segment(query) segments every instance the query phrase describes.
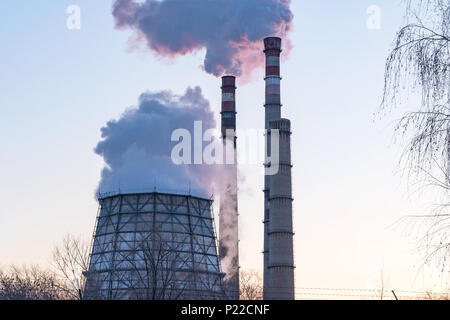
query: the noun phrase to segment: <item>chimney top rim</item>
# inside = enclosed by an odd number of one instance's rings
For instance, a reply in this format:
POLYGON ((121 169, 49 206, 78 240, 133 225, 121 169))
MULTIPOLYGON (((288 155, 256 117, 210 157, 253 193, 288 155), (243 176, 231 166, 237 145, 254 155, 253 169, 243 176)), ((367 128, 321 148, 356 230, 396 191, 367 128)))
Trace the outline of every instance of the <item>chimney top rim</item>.
POLYGON ((266 52, 269 50, 277 50, 281 52, 282 42, 282 38, 278 37, 266 37, 264 40, 264 52, 266 52))
POLYGON ((225 76, 220 77, 223 79, 236 79, 236 76, 229 75, 225 75, 225 76))
POLYGON ((282 38, 280 37, 274 36, 270 36, 263 39, 266 41, 271 40, 271 39, 276 40, 282 40, 282 38))

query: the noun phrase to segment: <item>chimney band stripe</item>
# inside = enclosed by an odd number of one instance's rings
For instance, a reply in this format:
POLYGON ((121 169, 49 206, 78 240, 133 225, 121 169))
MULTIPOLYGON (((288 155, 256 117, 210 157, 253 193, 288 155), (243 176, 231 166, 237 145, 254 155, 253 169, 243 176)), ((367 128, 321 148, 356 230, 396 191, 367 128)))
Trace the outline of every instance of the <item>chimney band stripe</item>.
POLYGON ((266 58, 266 66, 280 66, 280 58, 276 56, 270 56, 266 58))
POLYGON ((222 110, 225 111, 234 111, 235 109, 235 105, 234 101, 224 101, 226 102, 222 102, 222 110))
POLYGON ((280 84, 275 84, 273 85, 267 85, 266 88, 266 94, 273 94, 280 95, 280 84))
POLYGON ((269 57, 273 56, 278 57, 280 57, 280 50, 276 49, 268 49, 270 50, 266 50, 266 56, 269 57))
POLYGON ((236 89, 233 87, 228 86, 226 87, 222 87, 222 93, 232 93, 234 94, 236 89))
POLYGON ((266 69, 266 75, 274 75, 279 76, 280 74, 280 67, 278 66, 267 66, 266 69))
POLYGON ((280 85, 281 81, 281 78, 279 77, 266 77, 265 80, 266 85, 280 85))
POLYGON ((235 101, 235 97, 234 93, 222 93, 222 100, 223 102, 230 101, 235 101))

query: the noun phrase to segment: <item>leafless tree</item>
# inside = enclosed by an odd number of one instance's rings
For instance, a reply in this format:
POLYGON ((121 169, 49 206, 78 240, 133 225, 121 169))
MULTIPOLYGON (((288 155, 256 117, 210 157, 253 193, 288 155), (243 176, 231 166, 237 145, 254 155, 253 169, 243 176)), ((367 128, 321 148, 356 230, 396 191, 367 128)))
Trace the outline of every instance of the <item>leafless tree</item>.
MULTIPOLYGON (((116 265, 109 265, 107 271, 90 269, 88 273, 88 283, 89 299, 122 299, 145 300, 175 300, 183 298, 202 299, 211 299, 211 297, 201 297, 195 296, 196 286, 201 284, 201 270, 197 273, 192 263, 193 255, 190 249, 190 243, 185 241, 187 235, 174 233, 157 231, 141 231, 136 233, 136 239, 127 243, 128 249, 117 252, 115 257, 116 265), (105 294, 105 283, 107 288, 109 282, 112 289, 106 289, 109 293, 105 294)), ((144 229, 149 230, 154 227, 149 226, 144 229)), ((90 267, 95 268, 95 264, 90 267)))
POLYGON ((439 198, 438 203, 428 214, 412 217, 430 225, 421 241, 425 246, 427 260, 438 258, 444 265, 450 253, 449 226, 450 156, 450 2, 446 0, 407 0, 406 25, 397 33, 393 48, 386 62, 384 93, 382 103, 382 110, 391 109, 404 102, 406 96, 410 98, 416 94, 420 97, 414 110, 405 114, 399 121, 395 131, 406 140, 406 145, 399 164, 406 171, 409 181, 420 191, 431 188, 439 198))
POLYGON ((263 290, 262 279, 260 275, 257 271, 253 270, 247 271, 240 271, 240 300, 263 300, 263 290))
POLYGON ((69 299, 64 283, 62 283, 54 273, 43 270, 36 266, 24 267, 11 266, 6 270, 0 270, 0 300, 62 300, 69 299))
POLYGON ((171 234, 171 239, 165 239, 163 233, 158 232, 139 233, 140 239, 137 243, 136 249, 132 258, 128 260, 132 269, 129 280, 123 277, 122 281, 129 286, 130 290, 134 290, 134 299, 156 300, 177 300, 187 290, 193 279, 181 279, 183 272, 182 267, 189 259, 183 251, 182 248, 184 244, 175 234, 171 234))
POLYGON ((389 280, 386 276, 383 267, 380 271, 380 279, 378 291, 380 300, 383 300, 388 291, 389 293, 390 291, 388 287, 389 285, 389 280))
POLYGON ((86 280, 84 274, 89 269, 89 254, 90 246, 87 240, 86 240, 81 237, 77 237, 67 234, 63 239, 61 243, 54 248, 52 256, 52 265, 55 269, 57 274, 65 284, 65 287, 69 296, 73 299, 82 299, 82 295, 84 291, 86 280))
POLYGON ((408 163, 407 167, 416 173, 435 174, 436 169, 444 173, 444 179, 440 179, 448 186, 448 164, 449 150, 450 111, 450 2, 442 0, 429 0, 427 1, 408 1, 407 25, 398 32, 393 48, 386 62, 385 73, 385 82, 382 106, 386 108, 391 108, 402 102, 406 89, 408 94, 416 91, 421 95, 421 100, 413 111, 406 114, 398 123, 397 130, 410 139, 403 158, 408 163))

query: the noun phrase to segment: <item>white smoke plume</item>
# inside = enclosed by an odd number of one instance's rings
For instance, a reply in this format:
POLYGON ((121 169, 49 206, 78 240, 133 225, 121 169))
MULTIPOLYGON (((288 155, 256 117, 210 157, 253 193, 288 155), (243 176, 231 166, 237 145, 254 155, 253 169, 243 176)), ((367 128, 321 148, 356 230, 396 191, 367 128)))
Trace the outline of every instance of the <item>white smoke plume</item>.
POLYGON ((117 27, 122 29, 127 28, 134 30, 137 41, 144 41, 149 49, 162 56, 170 56, 183 55, 202 49, 207 49, 203 67, 206 72, 216 75, 232 74, 238 76, 248 77, 255 68, 264 66, 261 42, 266 36, 278 36, 283 37, 287 46, 284 51, 289 51, 290 47, 287 35, 292 29, 293 14, 290 9, 290 0, 149 0, 136 2, 132 0, 116 0, 113 6, 113 14, 117 27))
POLYGON ((238 206, 237 199, 238 190, 237 181, 233 175, 237 171, 231 166, 225 169, 227 172, 223 181, 224 185, 220 201, 220 233, 222 237, 219 244, 219 252, 223 269, 226 274, 225 281, 231 284, 231 290, 233 290, 233 285, 238 280, 239 264, 238 257, 239 253, 238 247, 235 246, 239 239, 238 230, 238 206))
POLYGON ((175 95, 169 91, 144 93, 139 97, 138 106, 125 111, 118 120, 111 120, 101 129, 102 139, 98 144, 94 151, 104 159, 105 165, 98 188, 99 193, 117 192, 119 189, 126 192, 152 189, 156 187, 158 191, 179 192, 191 190, 201 196, 210 197, 213 191, 215 181, 220 180, 221 169, 218 165, 195 164, 174 164, 171 158, 172 149, 176 143, 171 141, 171 135, 173 131, 179 128, 187 129, 193 137, 194 121, 202 121, 203 131, 216 127, 213 113, 210 109, 209 102, 203 97, 200 87, 187 89, 183 95, 175 95))
MULTIPOLYGON (((202 121, 202 136, 206 130, 215 128, 216 124, 209 103, 203 96, 200 87, 187 89, 183 95, 176 95, 168 91, 143 93, 139 98, 137 106, 129 109, 122 114, 119 119, 110 121, 101 129, 102 139, 93 150, 104 159, 105 165, 98 188, 98 194, 121 192, 145 192, 155 190, 161 192, 185 193, 190 189, 193 194, 209 198, 214 193, 219 196, 223 209, 223 223, 221 227, 226 229, 220 248, 223 253, 221 262, 223 269, 227 274, 227 280, 234 277, 238 271, 238 265, 234 258, 238 255, 232 244, 237 240, 237 216, 233 215, 236 209, 236 196, 237 188, 236 181, 233 177, 234 165, 210 164, 186 164, 176 165, 171 157, 173 148, 178 142, 171 141, 172 133, 177 129, 186 129, 191 133, 192 141, 191 153, 194 158, 194 121, 202 121)), ((218 140, 218 145, 222 147, 222 142, 218 140)))

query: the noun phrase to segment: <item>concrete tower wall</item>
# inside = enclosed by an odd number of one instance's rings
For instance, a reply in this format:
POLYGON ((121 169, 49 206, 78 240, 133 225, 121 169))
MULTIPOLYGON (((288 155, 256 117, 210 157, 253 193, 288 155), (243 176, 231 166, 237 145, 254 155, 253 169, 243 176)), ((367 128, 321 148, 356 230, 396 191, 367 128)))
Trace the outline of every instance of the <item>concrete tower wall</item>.
POLYGON ((294 299, 294 272, 293 249, 292 201, 291 175, 290 142, 290 121, 286 119, 282 119, 271 122, 271 129, 275 129, 279 130, 279 149, 280 157, 278 163, 272 163, 272 166, 279 166, 278 173, 270 177, 270 188, 269 203, 270 217, 269 240, 269 251, 270 253, 268 270, 270 276, 268 290, 265 294, 266 299, 284 299, 282 300, 294 299))

